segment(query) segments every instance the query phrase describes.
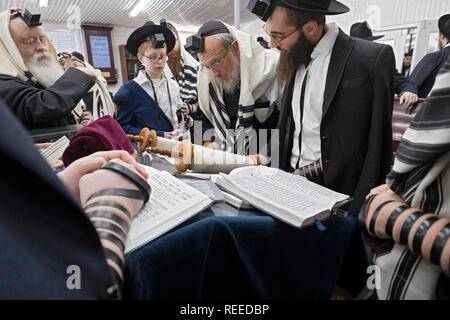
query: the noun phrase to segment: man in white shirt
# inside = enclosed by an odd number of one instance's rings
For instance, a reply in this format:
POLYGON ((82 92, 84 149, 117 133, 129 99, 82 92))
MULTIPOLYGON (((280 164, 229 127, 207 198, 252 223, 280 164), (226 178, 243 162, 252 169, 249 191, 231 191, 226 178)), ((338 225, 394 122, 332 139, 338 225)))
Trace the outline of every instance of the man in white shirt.
POLYGON ((351 38, 340 30, 335 23, 325 24, 325 15, 334 15, 348 12, 349 8, 335 0, 314 1, 310 0, 273 0, 269 1, 257 1, 252 11, 266 21, 264 29, 271 39, 271 47, 279 48, 281 55, 277 70, 278 81, 285 84, 282 102, 279 126, 280 130, 280 161, 282 169, 302 175, 333 190, 350 195, 354 198, 348 210, 351 215, 356 215, 366 194, 371 188, 384 180, 392 161, 392 114, 394 91, 395 58, 392 49, 388 46, 351 38))

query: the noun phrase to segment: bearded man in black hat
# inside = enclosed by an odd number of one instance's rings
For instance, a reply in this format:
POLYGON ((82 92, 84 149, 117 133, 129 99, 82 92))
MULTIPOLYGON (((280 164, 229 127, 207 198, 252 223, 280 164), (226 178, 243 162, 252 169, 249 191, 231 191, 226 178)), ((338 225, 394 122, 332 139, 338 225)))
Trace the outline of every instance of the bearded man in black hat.
POLYGON ((271 47, 278 48, 281 52, 277 73, 279 82, 285 84, 280 117, 280 160, 282 169, 302 175, 333 190, 350 195, 355 199, 348 209, 350 215, 356 215, 367 192, 373 187, 383 182, 392 162, 392 115, 394 92, 395 57, 391 47, 350 37, 340 30, 335 23, 325 24, 325 16, 345 13, 349 11, 348 7, 334 0, 269 0, 258 1, 252 0, 249 4, 249 8, 266 22, 264 29, 270 37, 271 47))
POLYGON ((409 79, 411 81, 415 84, 419 92, 419 98, 426 98, 431 91, 434 85, 436 77, 444 63, 445 63, 450 55, 450 14, 446 14, 440 18, 438 22, 439 30, 438 46, 440 50, 436 52, 426 55, 417 65, 414 69, 409 79))

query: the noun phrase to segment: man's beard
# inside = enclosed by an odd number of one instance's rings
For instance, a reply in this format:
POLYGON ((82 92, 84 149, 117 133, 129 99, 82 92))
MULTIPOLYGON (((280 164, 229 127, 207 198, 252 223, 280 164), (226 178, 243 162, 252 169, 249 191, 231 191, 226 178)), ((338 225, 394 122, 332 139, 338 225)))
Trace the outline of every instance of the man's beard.
POLYGON ((232 53, 231 57, 233 66, 232 69, 233 71, 226 79, 218 78, 215 81, 222 85, 223 91, 228 94, 233 94, 240 85, 240 62, 232 53))
POLYGON ((178 80, 179 77, 182 69, 181 62, 181 57, 180 52, 171 52, 170 56, 169 54, 169 59, 167 63, 169 67, 172 72, 173 76, 178 80))
POLYGON ((294 46, 290 52, 284 49, 280 49, 280 57, 279 62, 277 66, 277 78, 280 84, 289 84, 292 79, 300 66, 303 65, 308 66, 311 60, 311 55, 313 51, 315 46, 306 38, 302 31, 302 33, 294 46))
POLYGON ((43 52, 35 55, 30 59, 24 62, 27 68, 33 75, 37 79, 38 83, 47 88, 51 86, 64 74, 64 70, 49 52, 43 52))

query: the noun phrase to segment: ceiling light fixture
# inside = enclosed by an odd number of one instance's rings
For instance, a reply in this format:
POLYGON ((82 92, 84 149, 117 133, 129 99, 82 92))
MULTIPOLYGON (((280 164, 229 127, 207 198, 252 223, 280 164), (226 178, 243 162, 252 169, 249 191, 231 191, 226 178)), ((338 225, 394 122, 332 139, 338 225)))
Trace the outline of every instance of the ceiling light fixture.
POLYGON ((131 17, 135 17, 146 7, 152 2, 154 1, 152 0, 139 0, 137 3, 130 12, 129 15, 131 17))

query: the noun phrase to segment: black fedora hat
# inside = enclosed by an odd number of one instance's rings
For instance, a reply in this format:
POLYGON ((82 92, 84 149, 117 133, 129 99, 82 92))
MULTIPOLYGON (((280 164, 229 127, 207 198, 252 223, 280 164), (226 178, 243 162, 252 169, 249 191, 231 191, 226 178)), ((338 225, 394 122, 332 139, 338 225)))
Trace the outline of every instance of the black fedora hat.
POLYGON ((276 0, 273 4, 294 9, 307 13, 311 13, 327 15, 336 15, 346 13, 351 10, 345 5, 335 0, 276 0))
POLYGON ((373 35, 372 31, 367 22, 368 21, 366 21, 362 22, 356 23, 351 26, 350 35, 350 36, 358 38, 365 40, 372 41, 377 40, 384 37, 384 35, 374 36, 373 35))
POLYGON ((446 38, 450 37, 450 14, 447 14, 439 18, 438 25, 440 33, 444 35, 446 38))
POLYGON ((167 47, 167 53, 171 52, 175 45, 176 40, 171 30, 167 28, 165 21, 162 21, 160 26, 156 24, 152 21, 147 21, 144 25, 133 32, 128 39, 126 46, 128 52, 137 57, 138 49, 143 42, 151 41, 151 36, 158 34, 162 34, 167 47))

